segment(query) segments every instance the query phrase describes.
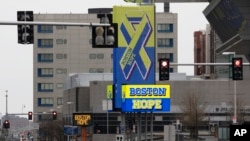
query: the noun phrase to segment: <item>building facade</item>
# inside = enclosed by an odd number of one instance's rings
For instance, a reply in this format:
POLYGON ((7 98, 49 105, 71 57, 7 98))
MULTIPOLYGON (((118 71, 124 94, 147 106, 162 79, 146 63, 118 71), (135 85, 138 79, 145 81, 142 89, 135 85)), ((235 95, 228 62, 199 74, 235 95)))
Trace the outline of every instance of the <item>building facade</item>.
MULTIPOLYGON (((41 113, 55 111, 59 111, 65 101, 63 99, 63 92, 65 77, 72 73, 113 73, 113 51, 109 48, 92 48, 92 31, 91 27, 65 26, 53 26, 39 25, 34 27, 34 38, 33 61, 33 113, 41 113)), ((165 13, 156 13, 156 61, 160 58, 169 58, 171 62, 178 63, 177 44, 177 14, 163 12, 165 13)), ((34 20, 37 21, 54 22, 93 23, 98 23, 101 21, 97 17, 97 13, 103 12, 104 13, 111 13, 112 9, 89 9, 88 14, 34 14, 34 20)), ((177 66, 171 66, 170 72, 177 72, 177 66)), ((34 119, 35 122, 41 120, 41 115, 38 114, 34 119)), ((156 63, 156 71, 158 71, 158 63, 156 63)))
MULTIPOLYGON (((194 34, 194 63, 205 63, 206 55, 205 57, 206 53, 206 38, 205 31, 195 31, 194 34)), ((205 74, 205 66, 194 66, 194 75, 200 75, 205 74)))

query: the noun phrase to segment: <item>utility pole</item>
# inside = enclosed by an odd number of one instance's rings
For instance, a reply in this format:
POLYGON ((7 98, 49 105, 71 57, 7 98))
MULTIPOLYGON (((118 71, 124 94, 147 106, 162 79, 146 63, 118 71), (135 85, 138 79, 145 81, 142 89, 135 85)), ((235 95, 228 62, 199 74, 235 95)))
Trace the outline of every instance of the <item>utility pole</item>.
POLYGON ((8 94, 8 90, 5 91, 6 93, 5 97, 6 95, 6 117, 8 117, 8 96, 7 92, 8 94))

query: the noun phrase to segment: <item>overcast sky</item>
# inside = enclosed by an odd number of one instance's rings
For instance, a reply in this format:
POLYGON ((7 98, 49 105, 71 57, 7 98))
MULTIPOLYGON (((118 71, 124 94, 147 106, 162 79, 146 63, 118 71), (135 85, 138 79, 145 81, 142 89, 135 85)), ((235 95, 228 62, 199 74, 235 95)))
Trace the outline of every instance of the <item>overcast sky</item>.
MULTIPOLYGON (((17 44, 17 26, 10 26, 0 25, 0 67, 1 65, 0 74, 0 113, 5 114, 6 104, 6 90, 8 90, 8 113, 18 113, 32 111, 33 107, 33 57, 33 52, 32 45, 21 45, 17 44), (22 106, 25 105, 25 108, 22 106)), ((94 8, 103 7, 108 8, 117 5, 129 5, 121 0, 71 0, 73 1, 67 0, 4 0, 0 6, 0 21, 16 21, 17 17, 17 11, 26 11, 31 10, 35 13, 87 13, 87 8, 94 8)), ((204 30, 208 22, 207 21, 202 13, 202 12, 209 3, 175 3, 170 5, 170 11, 173 13, 178 13, 178 63, 193 63, 193 32, 199 30, 204 30)), ((193 67, 179 67, 179 72, 184 72, 189 75, 193 75, 193 67)), ((157 4, 156 11, 159 12, 163 12, 163 4, 157 4)))

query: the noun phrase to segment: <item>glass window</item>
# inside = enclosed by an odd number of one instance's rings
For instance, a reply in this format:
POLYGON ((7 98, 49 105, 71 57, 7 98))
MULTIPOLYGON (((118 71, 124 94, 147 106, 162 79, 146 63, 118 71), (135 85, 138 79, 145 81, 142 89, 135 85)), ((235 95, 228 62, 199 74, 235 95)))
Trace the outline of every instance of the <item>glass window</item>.
POLYGON ((173 24, 158 24, 157 27, 157 31, 160 32, 173 32, 173 24))
POLYGON ((63 59, 64 57, 64 55, 62 54, 56 54, 56 59, 63 59))
POLYGON ((57 105, 63 105, 63 98, 59 97, 61 98, 57 98, 57 105))
POLYGON ((89 59, 96 59, 97 55, 96 57, 96 54, 92 53, 90 54, 89 55, 89 59))
POLYGON ((57 45, 62 44, 67 44, 67 39, 56 39, 56 44, 59 44, 57 45))
POLYGON ((38 39, 38 47, 41 48, 53 48, 53 39, 38 39))
POLYGON ((38 83, 38 92, 53 92, 53 83, 38 83))
POLYGON ((38 77, 53 77, 53 68, 38 68, 38 77))
POLYGON ((158 53, 157 56, 157 60, 161 59, 162 58, 168 58, 170 62, 173 62, 174 61, 173 57, 173 53, 158 53))
POLYGON ((67 54, 56 54, 56 59, 67 59, 67 54))
POLYGON ((60 89, 64 87, 64 84, 62 83, 57 83, 56 86, 59 90, 60 89))
POLYGON ((98 54, 97 55, 97 59, 104 59, 104 54, 100 53, 98 54))
POLYGON ((97 68, 97 73, 103 73, 104 72, 104 68, 97 68))
POLYGON ((38 25, 38 29, 37 27, 38 31, 36 32, 41 33, 53 33, 53 26, 51 25, 38 25))
POLYGON ((95 68, 89 68, 89 73, 96 73, 97 71, 97 69, 95 68))
POLYGON ((67 69, 65 68, 57 68, 56 71, 57 74, 66 74, 67 73, 67 69))
POLYGON ((38 62, 53 62, 53 54, 38 54, 38 62))
POLYGON ((53 106, 53 102, 54 104, 53 99, 54 98, 38 98, 38 106, 48 106, 49 107, 53 106))
POLYGON ((157 42, 158 47, 173 47, 173 39, 171 38, 159 38, 158 37, 157 42))

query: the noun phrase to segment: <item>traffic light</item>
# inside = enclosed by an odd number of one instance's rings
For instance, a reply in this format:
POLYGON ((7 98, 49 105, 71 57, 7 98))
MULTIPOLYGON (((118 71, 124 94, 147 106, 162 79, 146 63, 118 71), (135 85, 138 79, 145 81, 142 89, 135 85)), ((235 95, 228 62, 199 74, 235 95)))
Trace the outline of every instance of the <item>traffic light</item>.
POLYGON ((165 58, 161 58, 163 59, 159 59, 159 80, 161 81, 165 80, 169 80, 169 59, 165 58))
POLYGON ((6 129, 10 128, 10 124, 9 120, 5 120, 3 124, 3 127, 6 129))
MULTIPOLYGON (((34 42, 34 26, 32 25, 20 25, 16 26, 18 27, 18 43, 23 44, 33 44, 34 42)), ((20 21, 33 21, 33 11, 18 11, 17 14, 17 20, 20 21)))
POLYGON ((32 120, 32 112, 28 112, 28 120, 32 120))
POLYGON ((52 119, 55 120, 57 119, 57 113, 58 112, 54 111, 52 113, 52 119))
POLYGON ((109 26, 101 26, 103 25, 97 26, 92 26, 92 47, 95 48, 116 48, 118 45, 118 35, 117 37, 118 25, 116 23, 112 23, 112 14, 97 14, 97 18, 101 19, 100 20, 100 23, 106 24, 108 23, 111 25, 109 26))
POLYGON ((233 58, 232 61, 232 74, 233 80, 243 80, 243 63, 242 58, 233 58))

